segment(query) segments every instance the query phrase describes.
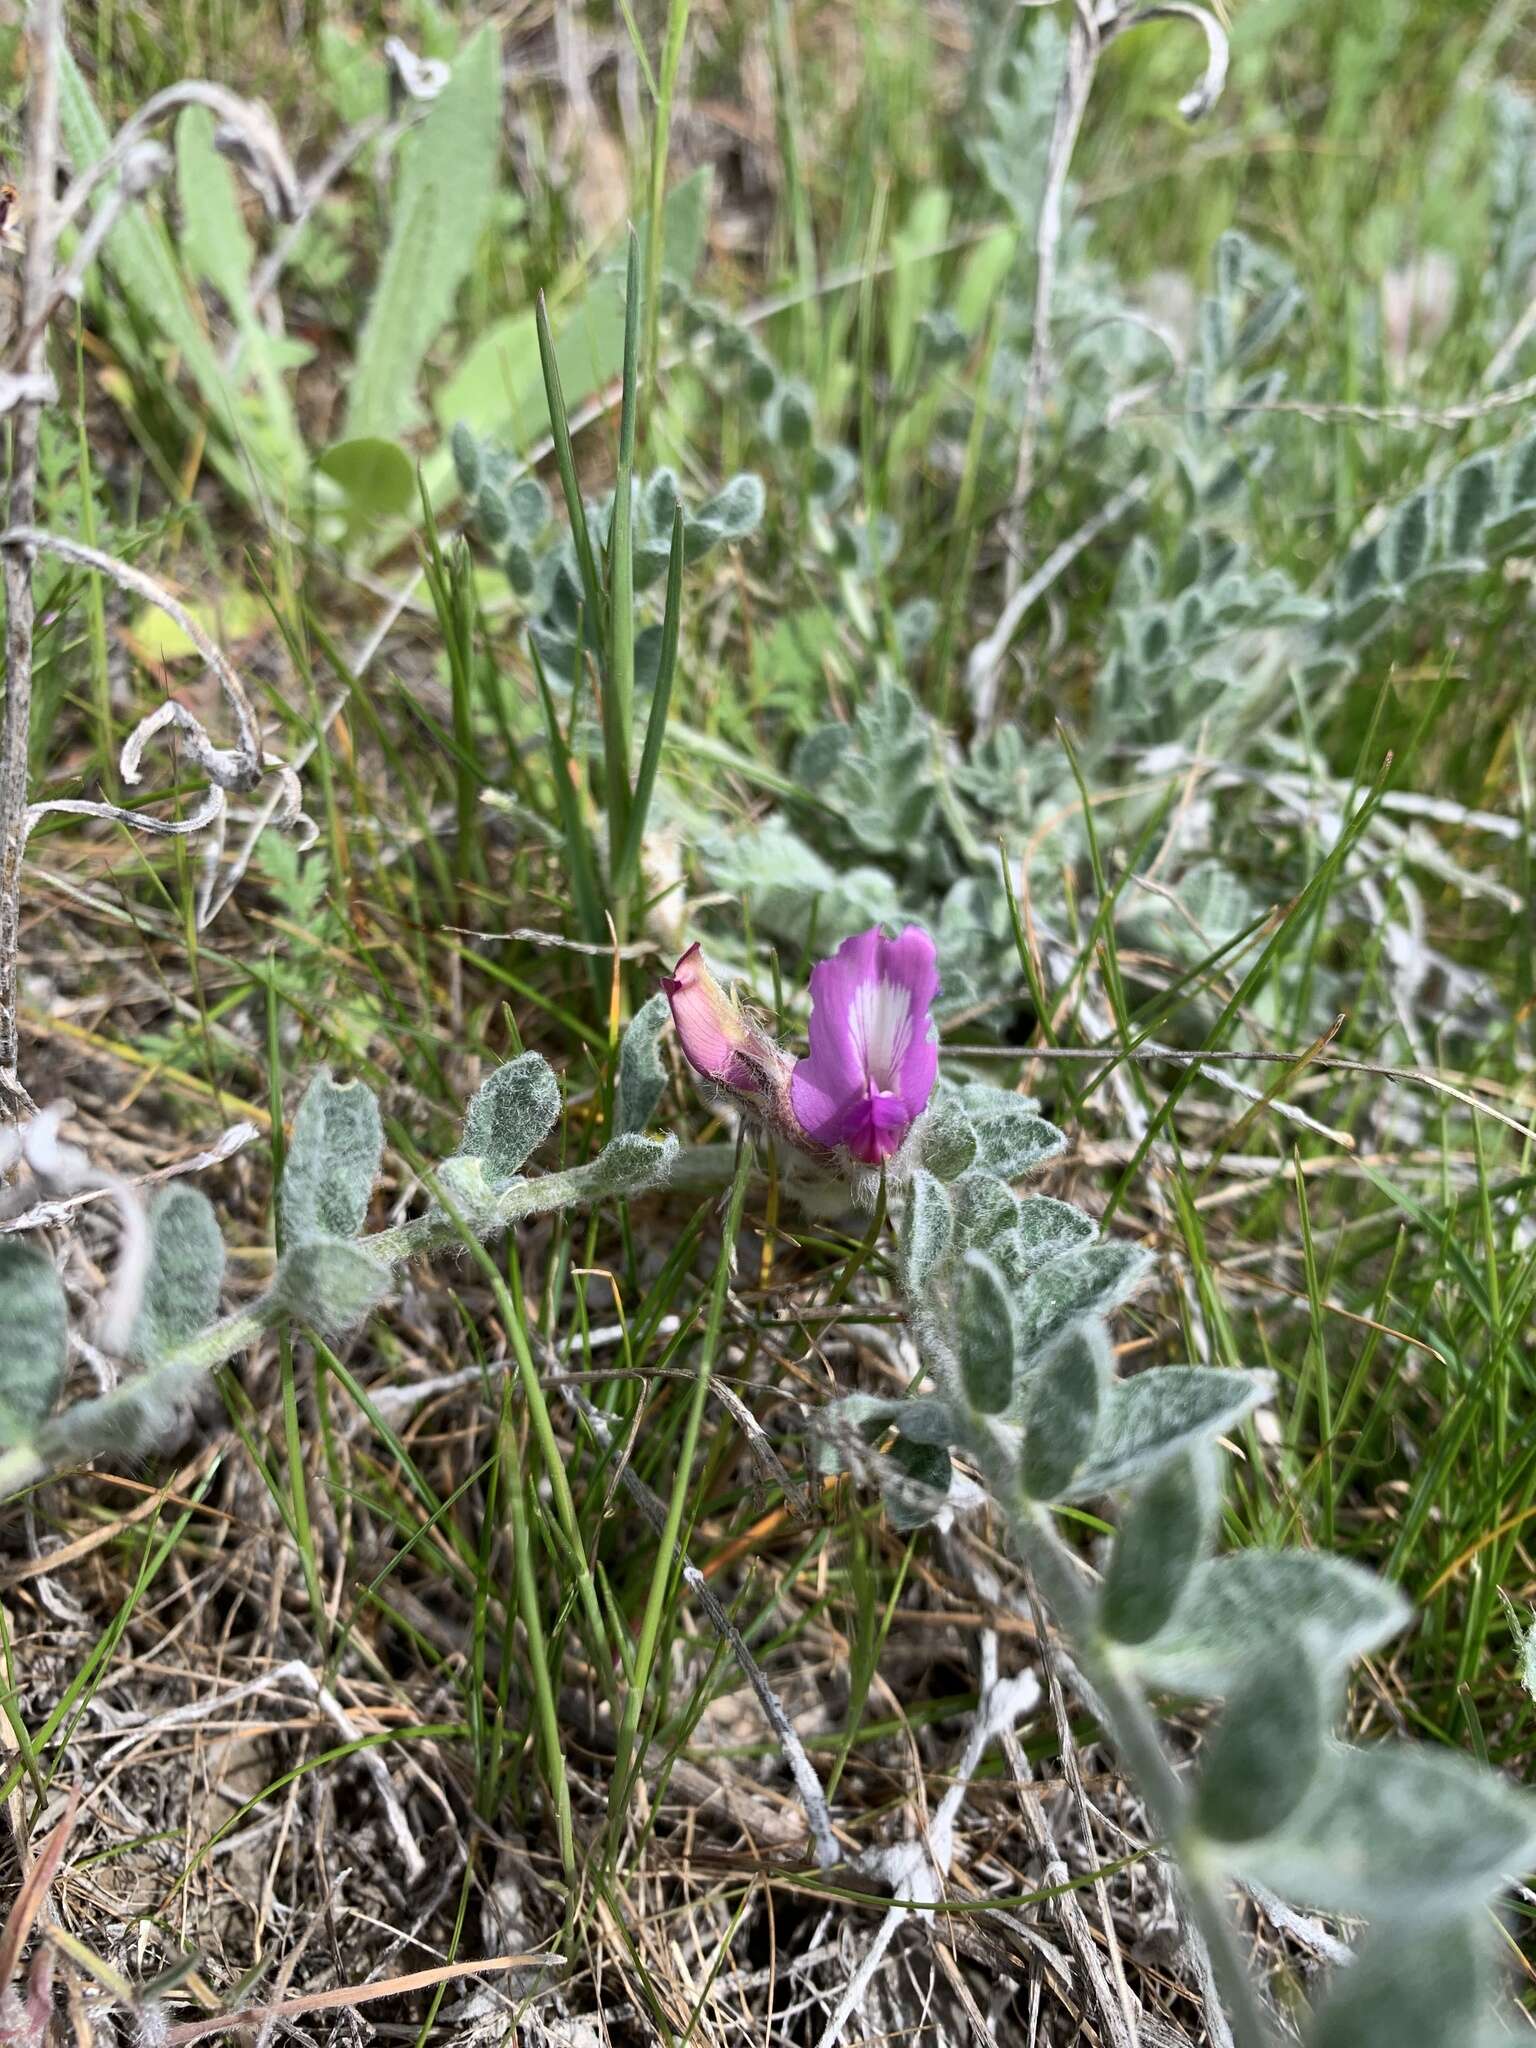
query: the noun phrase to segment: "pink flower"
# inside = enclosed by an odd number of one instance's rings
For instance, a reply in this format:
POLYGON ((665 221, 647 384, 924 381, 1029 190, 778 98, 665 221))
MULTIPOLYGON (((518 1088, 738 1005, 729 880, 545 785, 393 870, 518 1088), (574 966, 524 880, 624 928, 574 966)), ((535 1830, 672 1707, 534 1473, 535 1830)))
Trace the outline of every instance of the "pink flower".
POLYGON ((815 1145, 847 1151, 866 1165, 881 1164, 899 1148, 911 1126, 927 1107, 937 1075, 937 1045, 930 1007, 940 988, 933 941, 921 927, 909 926, 896 940, 887 940, 876 927, 847 939, 832 957, 818 964, 811 976, 810 1056, 796 1064, 790 1082, 790 1100, 797 1121, 815 1145))
POLYGON ((811 972, 810 1056, 794 1063, 711 976, 695 943, 663 982, 685 1055, 699 1074, 742 1103, 778 1136, 816 1157, 845 1153, 864 1165, 881 1165, 899 1149, 913 1123, 927 1109, 937 1074, 937 1044, 930 1008, 939 988, 933 941, 920 927, 912 926, 890 941, 876 927, 850 938, 811 972))
POLYGON ((792 1062, 757 1024, 743 1014, 734 997, 717 983, 705 964, 697 942, 678 961, 672 975, 662 980, 685 1056, 700 1075, 778 1126, 788 1116, 788 1095, 792 1062))

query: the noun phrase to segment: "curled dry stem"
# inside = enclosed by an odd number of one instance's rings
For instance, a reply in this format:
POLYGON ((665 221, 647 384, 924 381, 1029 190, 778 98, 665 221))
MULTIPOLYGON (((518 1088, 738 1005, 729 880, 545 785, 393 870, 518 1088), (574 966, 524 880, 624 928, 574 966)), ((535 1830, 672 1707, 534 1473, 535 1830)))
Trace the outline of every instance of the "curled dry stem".
POLYGON ((169 115, 188 105, 203 105, 221 121, 218 145, 250 175, 268 210, 286 221, 295 218, 302 201, 302 186, 280 132, 266 108, 208 80, 182 80, 155 94, 120 127, 104 154, 77 174, 59 200, 55 231, 72 226, 101 182, 127 168, 153 127, 169 115))
POLYGON ((275 811, 280 823, 301 825, 305 844, 312 843, 316 828, 303 814, 299 778, 289 766, 264 751, 256 715, 240 675, 193 615, 165 586, 136 566, 67 536, 30 526, 12 526, 0 536, 0 550, 50 553, 106 576, 115 586, 155 606, 181 628, 217 681, 236 728, 236 746, 218 748, 198 718, 181 702, 169 698, 137 724, 122 747, 119 768, 124 782, 132 786, 141 780, 143 755, 149 741, 168 727, 176 731, 186 752, 212 785, 205 800, 188 818, 167 821, 109 803, 61 798, 29 805, 22 816, 20 846, 44 816, 60 814, 107 819, 154 836, 190 836, 211 828, 216 836, 198 902, 198 928, 207 924, 212 904, 228 792, 248 793, 269 773, 276 779, 275 811))

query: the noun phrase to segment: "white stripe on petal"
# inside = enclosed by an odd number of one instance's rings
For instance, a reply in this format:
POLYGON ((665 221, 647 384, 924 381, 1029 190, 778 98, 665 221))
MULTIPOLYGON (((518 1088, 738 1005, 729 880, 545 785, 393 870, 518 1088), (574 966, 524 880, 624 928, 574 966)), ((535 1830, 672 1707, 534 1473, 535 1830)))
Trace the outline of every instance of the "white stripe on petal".
POLYGON ((853 1044, 866 1076, 881 1090, 895 1091, 900 1067, 913 1035, 911 991, 902 985, 885 978, 860 984, 848 1013, 853 1044))

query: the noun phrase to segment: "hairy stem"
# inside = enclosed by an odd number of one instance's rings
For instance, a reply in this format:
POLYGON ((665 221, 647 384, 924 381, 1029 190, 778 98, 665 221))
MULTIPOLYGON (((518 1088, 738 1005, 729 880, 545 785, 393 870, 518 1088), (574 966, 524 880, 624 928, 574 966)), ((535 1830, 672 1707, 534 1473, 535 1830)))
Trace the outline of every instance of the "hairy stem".
MULTIPOLYGON (((275 1287, 238 1312, 224 1318, 98 1398, 75 1404, 40 1429, 34 1442, 0 1449, 0 1499, 38 1480, 62 1463, 86 1461, 120 1440, 125 1426, 161 1393, 168 1401, 185 1385, 247 1350, 263 1333, 284 1321, 291 1311, 275 1287)), ((601 1199, 614 1192, 608 1167, 600 1158, 585 1165, 515 1183, 498 1197, 491 1211, 474 1219, 475 1234, 488 1239, 533 1215, 601 1199)), ((392 1267, 415 1255, 464 1244, 463 1226, 438 1213, 359 1239, 356 1243, 383 1266, 392 1267)), ((648 1186, 663 1181, 675 1152, 658 1153, 657 1169, 648 1186)), ((632 1184, 623 1193, 644 1191, 632 1184)))
POLYGON ((1110 1734, 1173 1858, 1193 1923, 1206 1944, 1217 1986, 1227 2009, 1236 2048, 1274 2048, 1275 2038, 1240 1952, 1236 1932, 1206 1858, 1191 1838, 1187 1795, 1164 1750, 1154 1719, 1140 1690, 1127 1683, 1100 1630, 1077 1563, 1057 1533, 1049 1510, 1034 1501, 1019 1501, 1009 1509, 1009 1522, 1074 1658, 1095 1693, 1110 1734))

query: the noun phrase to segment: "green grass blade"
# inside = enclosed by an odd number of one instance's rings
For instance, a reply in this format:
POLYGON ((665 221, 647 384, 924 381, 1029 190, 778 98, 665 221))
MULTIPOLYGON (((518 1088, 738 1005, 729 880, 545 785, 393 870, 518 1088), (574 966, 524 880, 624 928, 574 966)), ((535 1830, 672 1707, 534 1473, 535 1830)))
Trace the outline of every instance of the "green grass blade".
POLYGON ((670 0, 660 82, 655 94, 655 112, 651 156, 644 299, 645 317, 644 380, 653 397, 658 364, 661 271, 664 240, 663 206, 673 101, 689 15, 690 0, 670 0))
POLYGON ((634 791, 628 828, 614 883, 616 900, 627 894, 638 871, 640 853, 666 735, 667 720, 675 676, 680 631, 681 587, 684 551, 684 519, 680 504, 674 514, 659 665, 647 723, 646 734, 634 791))
POLYGON ((577 559, 588 621, 594 645, 604 645, 605 636, 601 626, 605 616, 602 591, 575 465, 568 418, 554 341, 551 333, 545 299, 541 291, 536 302, 536 329, 557 468, 570 522, 572 540, 577 559))
MULTIPOLYGON (((624 351, 620 436, 615 495, 609 537, 609 640, 602 704, 607 798, 611 848, 625 844, 631 800, 630 779, 635 661, 633 525, 633 486, 638 390, 638 355, 640 331, 639 244, 633 227, 628 232, 624 351)), ((616 918, 622 916, 616 865, 610 872, 616 918)))
POLYGON ((676 1563, 678 1542, 707 1399, 714 1357, 719 1344, 734 1247, 740 1228, 754 1158, 750 1145, 740 1145, 710 1295, 691 1401, 676 1459, 675 1475, 649 1588, 635 1659, 635 1678, 626 1695, 615 1754, 614 1793, 610 1808, 615 1846, 627 1812, 636 1752, 636 1737, 676 1563))
POLYGON ((572 756, 559 722, 558 711, 536 644, 529 644, 543 714, 568 868, 569 879, 583 937, 588 944, 602 944, 608 936, 591 844, 582 810, 580 794, 573 779, 572 756))

